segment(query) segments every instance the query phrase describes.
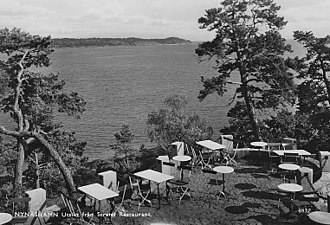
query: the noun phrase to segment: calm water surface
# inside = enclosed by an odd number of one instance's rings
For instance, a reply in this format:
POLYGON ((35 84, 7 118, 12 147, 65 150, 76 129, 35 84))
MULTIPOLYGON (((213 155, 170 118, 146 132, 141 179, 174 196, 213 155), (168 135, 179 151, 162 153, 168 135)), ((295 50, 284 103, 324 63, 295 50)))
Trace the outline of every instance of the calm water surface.
MULTIPOLYGON (((208 121, 215 131, 214 138, 219 134, 218 130, 228 123, 227 115, 229 99, 233 95, 231 90, 222 98, 215 94, 207 97, 204 101, 200 102, 197 98, 199 91, 202 87, 200 76, 210 77, 216 73, 211 63, 199 63, 194 51, 196 44, 183 45, 134 46, 75 48, 68 48, 56 49, 51 56, 52 64, 48 71, 60 73, 60 77, 66 80, 66 90, 79 92, 85 99, 87 103, 87 110, 79 121, 65 116, 59 117, 67 130, 75 131, 78 137, 87 142, 86 155, 92 159, 110 157, 112 153, 108 145, 115 142, 114 134, 121 129, 122 124, 128 124, 135 135, 134 145, 139 146, 144 143, 147 147, 152 145, 146 134, 147 127, 146 122, 148 113, 163 106, 164 99, 173 94, 177 94, 187 96, 189 100, 187 110, 192 113, 196 113, 208 121)), ((8 117, 2 116, 0 122, 8 123, 8 117)))

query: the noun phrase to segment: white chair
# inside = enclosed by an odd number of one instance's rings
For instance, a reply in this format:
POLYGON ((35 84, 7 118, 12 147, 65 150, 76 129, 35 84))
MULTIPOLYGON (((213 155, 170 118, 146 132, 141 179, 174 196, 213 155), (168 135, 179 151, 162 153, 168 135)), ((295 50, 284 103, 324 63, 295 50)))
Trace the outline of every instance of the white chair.
POLYGON ((279 164, 281 160, 279 156, 272 151, 276 150, 274 151, 279 150, 284 150, 284 145, 283 147, 282 143, 267 143, 267 147, 268 153, 269 162, 268 166, 272 173, 273 171, 274 173, 274 169, 276 169, 276 173, 278 173, 278 164, 279 164), (275 167, 272 167, 272 165, 275 165, 275 167))
MULTIPOLYGON (((222 162, 225 161, 227 167, 231 162, 232 163, 237 167, 237 163, 235 159, 237 151, 235 151, 234 146, 233 139, 233 135, 221 135, 221 144, 222 144, 226 146, 226 150, 223 150, 223 158, 222 162)), ((236 149, 238 148, 238 144, 237 143, 236 149)))
POLYGON ((187 154, 191 156, 191 164, 193 167, 197 165, 201 164, 203 168, 203 166, 202 157, 196 153, 195 149, 190 145, 188 145, 186 144, 185 146, 187 154))
POLYGON ((118 190, 119 196, 115 198, 114 198, 113 202, 111 201, 110 200, 110 204, 113 204, 113 210, 112 208, 111 213, 116 214, 117 212, 124 213, 126 212, 125 207, 124 209, 123 204, 125 200, 126 192, 127 188, 127 184, 125 184, 122 191, 120 191, 119 187, 118 190))
POLYGON ((132 174, 131 175, 130 173, 129 178, 131 189, 133 191, 133 195, 135 195, 135 198, 132 199, 135 200, 135 199, 139 200, 138 206, 138 210, 140 209, 141 205, 142 205, 146 202, 148 202, 152 207, 152 203, 148 198, 148 197, 151 191, 150 186, 151 185, 141 185, 140 187, 140 180, 132 174))
MULTIPOLYGON (((70 218, 70 224, 85 224, 90 225, 95 224, 91 221, 93 221, 94 217, 97 213, 93 208, 84 206, 80 206, 80 204, 77 199, 74 198, 70 196, 64 195, 66 194, 61 193, 61 196, 63 201, 71 215, 75 215, 71 217, 70 218)), ((100 222, 102 218, 99 218, 100 222)))

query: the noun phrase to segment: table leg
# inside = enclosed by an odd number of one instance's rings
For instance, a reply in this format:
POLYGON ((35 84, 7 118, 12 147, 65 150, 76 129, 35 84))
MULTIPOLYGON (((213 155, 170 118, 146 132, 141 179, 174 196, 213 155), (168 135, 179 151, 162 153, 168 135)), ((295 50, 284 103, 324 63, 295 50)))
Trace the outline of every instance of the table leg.
MULTIPOLYGON (((183 179, 183 169, 181 168, 181 173, 180 178, 181 182, 183 179)), ((180 162, 180 168, 181 166, 181 164, 180 162)))
POLYGON ((225 183, 224 174, 222 174, 223 178, 223 192, 225 192, 225 183))
POLYGON ((157 183, 158 195, 158 199, 159 205, 158 209, 160 209, 160 206, 161 202, 160 204, 161 199, 160 198, 160 194, 159 183, 157 183))

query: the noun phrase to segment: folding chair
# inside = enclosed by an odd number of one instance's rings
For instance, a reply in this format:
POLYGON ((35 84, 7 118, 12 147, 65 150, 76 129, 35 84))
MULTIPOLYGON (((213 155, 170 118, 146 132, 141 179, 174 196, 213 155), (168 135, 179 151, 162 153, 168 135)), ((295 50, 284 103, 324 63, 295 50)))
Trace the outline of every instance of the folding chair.
POLYGON ((135 176, 132 173, 131 175, 130 173, 129 178, 131 189, 133 191, 133 195, 135 195, 136 196, 131 199, 135 200, 139 200, 138 207, 138 211, 140 208, 140 206, 147 202, 152 206, 152 203, 148 198, 149 195, 151 190, 150 189, 150 183, 149 183, 146 185, 140 185, 140 179, 135 176))
POLYGON ((293 153, 289 152, 291 153, 284 152, 284 155, 282 163, 294 163, 299 165, 301 160, 300 161, 300 157, 298 153, 293 153))
MULTIPOLYGON (((225 145, 227 149, 222 151, 223 157, 222 161, 220 162, 225 162, 226 166, 232 163, 237 167, 237 163, 235 159, 237 151, 235 151, 234 146, 233 139, 233 135, 222 135, 220 136, 221 140, 221 144, 225 145)), ((238 147, 238 143, 236 146, 236 150, 238 147)))
POLYGON ((188 186, 190 181, 192 169, 192 167, 191 165, 187 166, 188 165, 182 165, 180 169, 181 169, 187 173, 184 177, 184 179, 183 180, 179 179, 180 180, 176 179, 170 180, 166 182, 167 194, 168 197, 170 193, 173 194, 178 194, 179 196, 179 206, 180 204, 182 199, 186 196, 191 197, 190 193, 190 189, 188 186))
MULTIPOLYGON (((124 213, 126 212, 125 208, 123 206, 125 200, 127 187, 127 184, 125 184, 122 191, 119 191, 119 196, 114 198, 114 199, 110 201, 111 206, 112 204, 111 214, 114 214, 114 216, 117 212, 124 213)), ((118 191, 120 188, 119 186, 118 191)))
POLYGON ((274 169, 276 169, 276 173, 278 173, 278 167, 277 167, 280 162, 281 161, 279 156, 272 151, 279 150, 284 150, 284 145, 283 147, 282 143, 267 143, 268 156, 269 162, 268 166, 272 173, 274 169), (275 164, 275 167, 273 167, 271 166, 275 164))
POLYGON ((95 224, 92 221, 97 213, 96 211, 89 207, 83 206, 79 206, 81 205, 78 201, 78 200, 70 196, 65 196, 65 197, 67 204, 67 205, 72 216, 72 217, 70 218, 74 220, 69 223, 71 224, 73 223, 74 224, 78 223, 79 224, 81 223, 91 225, 95 224))
POLYGON ((193 167, 194 167, 200 164, 203 165, 202 160, 202 158, 199 153, 197 154, 194 148, 190 145, 186 145, 186 148, 188 153, 191 157, 191 163, 193 167))
POLYGON ((113 191, 118 192, 119 188, 119 182, 118 180, 117 184, 113 184, 112 180, 107 188, 113 191))
POLYGON ((20 198, 11 198, 9 201, 10 204, 12 204, 12 214, 13 218, 10 224, 24 224, 29 218, 29 217, 25 215, 21 216, 18 216, 14 213, 17 212, 24 212, 28 213, 29 211, 29 205, 28 203, 30 202, 31 198, 27 197, 24 197, 20 198))
POLYGON ((198 164, 200 164, 202 168, 203 169, 207 168, 207 167, 211 169, 212 167, 211 162, 212 158, 212 154, 213 154, 212 150, 205 150, 203 151, 199 151, 199 159, 200 159, 198 164))
POLYGON ((284 210, 281 210, 281 204, 282 204, 288 208, 289 208, 289 212, 290 214, 293 210, 293 203, 291 197, 291 193, 283 191, 279 189, 277 189, 278 197, 278 204, 279 216, 282 217, 280 216, 284 215, 284 210))

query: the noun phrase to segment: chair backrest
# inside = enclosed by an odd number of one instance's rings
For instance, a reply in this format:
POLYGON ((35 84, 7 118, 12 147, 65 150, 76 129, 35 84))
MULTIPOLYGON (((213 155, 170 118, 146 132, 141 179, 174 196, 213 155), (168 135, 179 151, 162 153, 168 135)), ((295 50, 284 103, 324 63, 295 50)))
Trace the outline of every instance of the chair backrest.
POLYGON ((284 152, 284 157, 283 162, 294 162, 298 163, 298 158, 300 157, 298 153, 288 153, 284 152))
POLYGON ((116 184, 113 183, 113 181, 110 181, 108 188, 109 189, 113 191, 118 192, 119 188, 119 182, 118 180, 116 184))
POLYGON ((272 151, 284 150, 282 143, 267 143, 266 149, 268 150, 268 156, 274 158, 278 156, 272 151))
POLYGON ((140 180, 135 176, 133 174, 129 174, 129 176, 130 186, 132 190, 139 188, 139 184, 140 180))
POLYGON ((20 212, 28 212, 29 210, 29 204, 28 204, 31 200, 31 198, 27 197, 21 197, 19 198, 11 198, 9 201, 10 204, 12 204, 12 214, 15 215, 15 210, 18 210, 20 212), (17 208, 18 207, 20 208, 17 208))
POLYGON ((233 135, 222 135, 220 136, 221 140, 221 144, 225 145, 226 147, 227 152, 229 152, 233 151, 234 146, 233 143, 233 135))
POLYGON ((120 204, 122 204, 124 202, 127 188, 127 184, 125 184, 123 190, 121 191, 119 191, 119 196, 121 200, 120 204))
POLYGON ((165 169, 163 173, 168 174, 166 175, 170 175, 176 177, 177 177, 177 174, 178 172, 175 167, 175 163, 173 162, 163 162, 163 166, 166 167, 168 167, 168 169, 165 169))
POLYGON ((79 205, 77 200, 74 198, 70 196, 66 196, 66 198, 69 210, 72 215, 76 215, 81 213, 79 205))
POLYGON ((207 169, 202 169, 202 172, 205 173, 214 175, 218 173, 217 172, 213 170, 207 169))
POLYGON ((188 146, 187 144, 187 148, 188 148, 191 155, 193 159, 196 158, 198 158, 196 151, 192 146, 188 146))
POLYGON ((299 154, 297 153, 288 153, 284 152, 284 157, 287 158, 298 158, 299 156, 299 154))
POLYGON ((271 151, 278 150, 284 150, 282 143, 267 143, 267 149, 271 151))
POLYGON ((190 180, 192 172, 192 165, 182 165, 178 167, 179 170, 183 169, 182 170, 184 174, 182 179, 184 180, 182 181, 189 182, 190 182, 190 180))
POLYGON ((61 191, 59 191, 59 193, 61 197, 63 203, 65 207, 69 210, 68 200, 66 194, 65 194, 61 191))

